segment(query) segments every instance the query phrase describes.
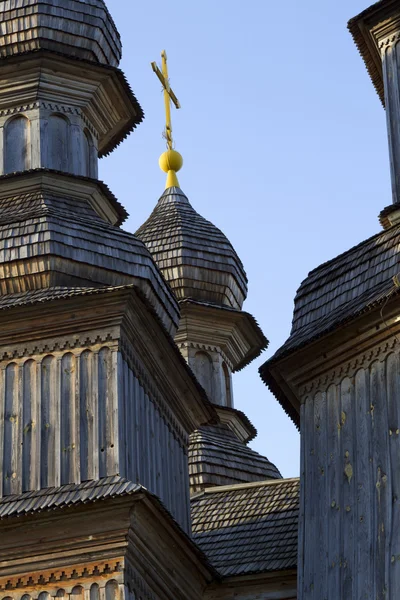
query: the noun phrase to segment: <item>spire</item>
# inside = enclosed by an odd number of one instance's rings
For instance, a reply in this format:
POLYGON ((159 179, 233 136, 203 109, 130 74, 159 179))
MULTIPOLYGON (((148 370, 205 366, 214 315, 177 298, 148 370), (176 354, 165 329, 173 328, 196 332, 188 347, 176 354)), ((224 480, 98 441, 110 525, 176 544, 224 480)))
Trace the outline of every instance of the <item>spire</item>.
POLYGON ((181 108, 179 101, 170 86, 168 72, 167 56, 165 50, 161 52, 162 62, 161 71, 155 62, 151 63, 152 68, 160 81, 163 87, 165 105, 166 121, 166 126, 163 134, 166 140, 168 150, 162 154, 159 160, 159 165, 162 171, 167 173, 166 189, 173 187, 179 187, 179 184, 176 173, 180 170, 183 164, 183 159, 181 155, 173 149, 172 125, 171 110, 171 100, 177 109, 181 108))

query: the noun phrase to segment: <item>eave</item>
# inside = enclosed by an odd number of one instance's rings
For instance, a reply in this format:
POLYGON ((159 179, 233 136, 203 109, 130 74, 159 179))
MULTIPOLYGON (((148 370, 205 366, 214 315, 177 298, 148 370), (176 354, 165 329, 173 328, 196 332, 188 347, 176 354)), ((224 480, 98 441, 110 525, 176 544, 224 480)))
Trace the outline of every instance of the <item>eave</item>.
POLYGON ((373 84, 378 94, 383 106, 385 106, 384 83, 383 76, 381 52, 380 52, 377 33, 379 29, 383 29, 395 12, 398 12, 398 0, 380 0, 353 18, 348 23, 348 28, 364 62, 373 84))
POLYGON ((54 86, 37 81, 37 73, 42 77, 52 75, 57 79, 62 72, 65 87, 68 78, 76 77, 81 82, 90 83, 96 91, 94 99, 88 103, 85 94, 79 98, 79 86, 74 88, 75 97, 70 98, 70 102, 82 109, 89 120, 93 122, 100 113, 102 119, 109 122, 99 139, 99 159, 111 153, 144 119, 143 111, 122 71, 115 67, 104 65, 76 57, 65 56, 61 53, 47 50, 39 50, 18 54, 0 60, 1 78, 8 81, 7 89, 0 89, 0 109, 3 110, 8 105, 15 105, 12 82, 14 79, 19 81, 17 86, 18 94, 21 104, 27 105, 37 100, 39 92, 42 98, 50 102, 63 103, 61 81, 54 86), (111 105, 115 111, 118 105, 119 114, 118 118, 110 120, 109 110, 111 105), (27 79, 23 84, 21 79, 22 73, 26 73, 27 79), (94 110, 93 103, 97 106, 94 110))
POLYGON ((178 345, 188 339, 192 342, 205 345, 210 344, 220 347, 227 357, 232 367, 233 372, 237 372, 243 369, 261 354, 268 346, 268 341, 254 317, 246 312, 226 307, 188 299, 179 302, 181 310, 181 322, 175 340, 178 345))

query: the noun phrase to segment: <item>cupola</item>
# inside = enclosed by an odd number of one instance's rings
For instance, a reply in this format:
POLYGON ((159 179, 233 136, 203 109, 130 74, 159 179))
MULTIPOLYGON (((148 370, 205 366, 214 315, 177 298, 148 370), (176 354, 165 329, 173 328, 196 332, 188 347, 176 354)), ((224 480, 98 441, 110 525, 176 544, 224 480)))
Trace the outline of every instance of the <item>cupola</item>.
POLYGON ((5 57, 30 51, 47 50, 116 67, 120 62, 122 51, 122 46, 119 34, 110 14, 102 0, 58 0, 51 2, 47 0, 1 0, 0 5, 1 39, 0 57, 5 57))
MULTIPOLYGON (((192 299, 240 310, 247 295, 247 278, 242 263, 229 240, 217 227, 197 213, 190 203, 187 197, 177 185, 165 189, 149 219, 136 231, 136 236, 144 242, 172 288, 178 300, 192 299)), ((172 179, 171 169, 167 178, 172 179)), ((161 163, 165 166, 167 158, 161 163)))

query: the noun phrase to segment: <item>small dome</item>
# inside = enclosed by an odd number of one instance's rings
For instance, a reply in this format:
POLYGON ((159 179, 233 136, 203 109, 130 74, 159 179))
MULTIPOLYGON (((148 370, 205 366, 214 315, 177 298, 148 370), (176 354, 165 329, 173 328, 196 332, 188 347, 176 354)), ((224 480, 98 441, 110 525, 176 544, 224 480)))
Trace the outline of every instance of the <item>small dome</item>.
POLYGON ((193 208, 179 187, 170 187, 165 190, 151 216, 139 229, 135 235, 144 242, 179 300, 188 298, 241 309, 247 294, 247 278, 242 263, 228 239, 219 229, 198 214, 193 208))
POLYGON ((0 0, 0 57, 4 58, 11 55, 41 49, 59 52, 63 54, 102 63, 116 67, 120 62, 122 51, 120 36, 103 0, 24 0, 0 0))

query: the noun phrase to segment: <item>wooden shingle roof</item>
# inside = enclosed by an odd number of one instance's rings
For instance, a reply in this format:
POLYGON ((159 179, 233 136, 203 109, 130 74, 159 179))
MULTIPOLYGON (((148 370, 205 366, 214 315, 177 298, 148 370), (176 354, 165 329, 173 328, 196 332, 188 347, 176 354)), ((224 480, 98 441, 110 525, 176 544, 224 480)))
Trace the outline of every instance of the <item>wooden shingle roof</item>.
POLYGON ((220 424, 216 425, 203 426, 190 436, 189 455, 189 466, 190 484, 192 493, 208 487, 259 481, 267 479, 281 479, 281 474, 274 464, 265 457, 257 453, 240 440, 228 426, 220 424))
POLYGON ((131 495, 141 491, 147 491, 142 486, 129 481, 117 476, 113 476, 94 481, 92 480, 79 484, 69 484, 54 488, 48 488, 35 491, 31 491, 18 495, 11 495, 0 498, 0 519, 26 515, 51 510, 60 509, 119 496, 131 495))
POLYGON ((274 379, 270 371, 270 366, 293 352, 347 324, 363 314, 380 306, 399 290, 394 284, 393 277, 398 276, 400 271, 399 255, 400 235, 400 225, 395 225, 361 243, 332 260, 328 261, 309 273, 308 277, 303 281, 296 295, 292 328, 289 338, 270 360, 260 367, 260 373, 262 378, 297 425, 299 425, 299 416, 274 379))
POLYGON ((300 479, 281 480, 209 489, 193 497, 191 501, 193 539, 222 577, 227 577, 293 569, 297 567, 297 553, 300 479))
POLYGON ((247 294, 247 278, 242 263, 228 239, 219 229, 196 212, 181 189, 177 187, 170 187, 163 193, 150 217, 138 230, 135 235, 144 242, 180 301, 187 298, 240 309, 247 294))
POLYGON ((0 58, 29 51, 41 49, 57 51, 70 56, 76 56, 116 67, 121 60, 122 48, 120 37, 113 20, 103 0, 54 0, 50 2, 46 0, 0 0, 0 17, 2 25, 1 33, 0 58))
POLYGON ((314 269, 302 283, 296 295, 291 334, 289 338, 270 360, 275 360, 331 331, 340 325, 353 319, 384 301, 394 288, 393 277, 398 275, 400 271, 399 253, 400 237, 400 225, 396 225, 362 242, 346 252, 314 269))

